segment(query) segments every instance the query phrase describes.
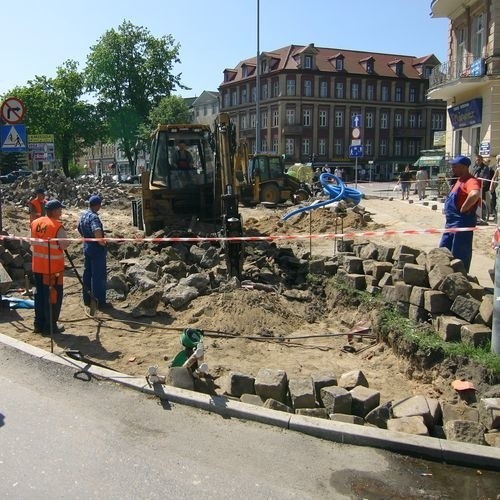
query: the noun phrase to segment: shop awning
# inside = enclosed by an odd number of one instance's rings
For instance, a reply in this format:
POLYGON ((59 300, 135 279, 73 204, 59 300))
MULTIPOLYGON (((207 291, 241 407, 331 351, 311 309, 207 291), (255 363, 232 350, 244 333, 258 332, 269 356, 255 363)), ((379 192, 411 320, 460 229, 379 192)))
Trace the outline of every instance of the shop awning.
POLYGON ((419 167, 436 167, 441 165, 444 158, 444 156, 421 156, 414 164, 414 166, 419 167))

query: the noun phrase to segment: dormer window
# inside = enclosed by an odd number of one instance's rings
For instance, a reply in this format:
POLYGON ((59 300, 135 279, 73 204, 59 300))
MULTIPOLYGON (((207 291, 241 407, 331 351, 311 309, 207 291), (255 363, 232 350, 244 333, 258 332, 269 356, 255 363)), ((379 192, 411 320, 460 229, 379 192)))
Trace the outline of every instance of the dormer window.
POLYGON ((312 69, 312 64, 313 60, 312 56, 308 55, 307 55, 305 56, 304 57, 304 68, 307 69, 312 69))
POLYGON ((338 71, 343 71, 344 67, 344 58, 341 56, 340 56, 335 59, 335 69, 338 71))
POLYGON ((263 59, 262 61, 261 59, 261 73, 267 73, 269 70, 269 66, 268 61, 267 59, 263 59))
POLYGON ((369 74, 373 74, 374 72, 374 58, 372 57, 367 57, 367 58, 360 60, 360 63, 368 75, 369 74))
POLYGON ((395 74, 399 77, 403 76, 403 64, 404 64, 402 60, 398 59, 398 60, 391 61, 388 66, 393 70, 395 74))

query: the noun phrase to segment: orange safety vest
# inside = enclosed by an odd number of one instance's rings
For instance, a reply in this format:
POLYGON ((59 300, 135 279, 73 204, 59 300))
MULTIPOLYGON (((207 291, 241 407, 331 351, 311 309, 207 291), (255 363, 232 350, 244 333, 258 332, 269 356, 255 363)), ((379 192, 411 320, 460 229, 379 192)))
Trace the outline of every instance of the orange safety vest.
MULTIPOLYGON (((64 269, 64 253, 56 240, 49 243, 45 242, 32 242, 32 271, 36 273, 47 274, 63 273, 64 269), (49 251, 50 253, 50 262, 49 259, 49 251)), ((59 230, 62 226, 61 222, 45 216, 37 219, 30 224, 31 228, 31 234, 32 238, 47 240, 56 238, 59 230)))
POLYGON ((29 204, 30 204, 31 211, 30 218, 30 222, 40 217, 45 214, 45 200, 41 201, 37 198, 35 197, 34 199, 30 200, 29 204))

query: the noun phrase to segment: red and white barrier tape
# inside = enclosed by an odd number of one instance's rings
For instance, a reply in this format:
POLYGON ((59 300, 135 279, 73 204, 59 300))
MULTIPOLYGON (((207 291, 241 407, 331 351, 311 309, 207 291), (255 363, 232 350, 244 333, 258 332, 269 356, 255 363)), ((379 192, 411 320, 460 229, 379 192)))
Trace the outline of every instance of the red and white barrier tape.
MULTIPOLYGON (((398 230, 373 231, 357 232, 314 234, 271 235, 267 236, 218 237, 174 237, 152 238, 104 238, 105 242, 127 242, 150 243, 185 242, 199 243, 208 241, 213 242, 222 242, 226 241, 233 242, 256 241, 302 240, 317 239, 328 239, 365 237, 379 237, 401 235, 421 235, 464 232, 491 229, 489 226, 478 226, 480 227, 457 228, 429 228, 421 230, 416 229, 398 230)), ((48 240, 8 235, 0 235, 0 240, 17 240, 29 242, 47 243, 48 240)), ((81 242, 102 242, 103 239, 89 238, 54 238, 49 241, 81 242)))

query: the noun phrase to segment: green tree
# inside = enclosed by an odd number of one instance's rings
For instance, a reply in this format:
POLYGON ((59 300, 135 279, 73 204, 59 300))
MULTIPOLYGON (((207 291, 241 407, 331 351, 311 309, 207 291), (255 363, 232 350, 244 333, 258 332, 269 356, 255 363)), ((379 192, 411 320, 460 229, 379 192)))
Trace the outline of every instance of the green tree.
POLYGON ((180 62, 178 57, 179 45, 175 44, 171 35, 155 39, 146 28, 133 25, 130 21, 123 21, 117 30, 113 29, 107 31, 91 49, 87 59, 86 74, 88 90, 95 93, 98 106, 105 120, 110 140, 119 140, 122 149, 129 162, 132 172, 135 168, 135 161, 142 125, 147 122, 150 111, 177 86, 185 88, 180 82, 180 75, 172 75, 173 64, 180 62))
POLYGON ((191 119, 190 111, 184 99, 178 96, 170 96, 162 99, 157 106, 153 108, 149 114, 149 123, 151 128, 155 128, 158 124, 169 124, 190 123, 191 119))
POLYGON ((34 80, 28 81, 26 86, 13 88, 10 94, 22 99, 26 107, 25 123, 29 134, 54 134, 56 158, 60 158, 64 174, 69 177, 69 164, 82 153, 83 148, 92 145, 95 141, 103 136, 104 130, 100 122, 95 106, 84 100, 85 90, 85 81, 82 73, 78 71, 78 63, 69 59, 62 66, 58 67, 55 79, 37 75, 34 80))

